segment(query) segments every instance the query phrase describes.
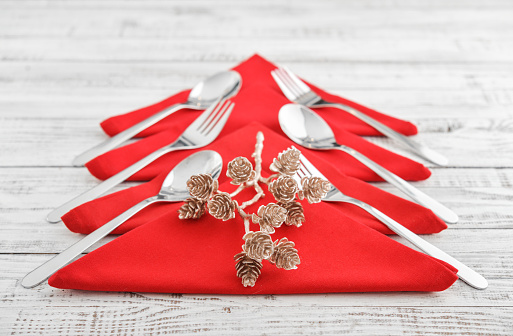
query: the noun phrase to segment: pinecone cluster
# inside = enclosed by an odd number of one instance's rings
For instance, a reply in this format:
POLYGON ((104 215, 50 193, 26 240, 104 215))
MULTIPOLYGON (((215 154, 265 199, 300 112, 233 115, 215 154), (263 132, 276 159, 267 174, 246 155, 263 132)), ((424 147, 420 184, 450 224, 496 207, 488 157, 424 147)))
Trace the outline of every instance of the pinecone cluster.
POLYGON ((242 247, 243 251, 235 256, 236 264, 237 276, 242 279, 242 284, 246 287, 248 286, 253 287, 260 273, 262 266, 262 260, 267 260, 273 264, 278 268, 289 270, 296 269, 298 264, 300 264, 300 260, 297 249, 294 248, 294 243, 285 238, 273 242, 269 234, 261 231, 255 232, 250 231, 242 238, 246 241, 242 247))
POLYGON ((240 187, 231 195, 218 190, 218 182, 207 174, 193 175, 187 182, 187 187, 191 196, 184 203, 178 211, 180 219, 195 219, 201 217, 206 211, 215 218, 225 221, 234 218, 237 211, 244 220, 246 233, 243 237, 244 242, 241 252, 234 256, 236 272, 245 287, 253 287, 261 272, 263 260, 267 260, 278 268, 289 270, 296 269, 300 262, 299 255, 294 243, 285 237, 273 242, 271 234, 275 233, 275 229, 283 225, 300 227, 305 221, 302 204, 297 201, 305 199, 310 203, 318 203, 330 189, 329 182, 318 177, 302 178, 299 185, 293 177, 300 167, 300 151, 294 148, 287 149, 276 157, 270 166, 270 170, 277 174, 264 179, 261 175, 261 156, 263 134, 259 133, 257 137, 257 144, 254 155, 256 167, 245 157, 237 157, 228 163, 226 175, 232 179, 231 183, 240 187), (263 195, 263 191, 259 185, 255 186, 259 182, 265 183, 277 202, 260 206, 256 214, 246 214, 243 210, 246 206, 255 202, 263 195), (252 200, 244 203, 240 206, 233 198, 240 190, 250 186, 254 187, 257 194, 252 200), (259 231, 250 231, 250 221, 259 226, 259 231))

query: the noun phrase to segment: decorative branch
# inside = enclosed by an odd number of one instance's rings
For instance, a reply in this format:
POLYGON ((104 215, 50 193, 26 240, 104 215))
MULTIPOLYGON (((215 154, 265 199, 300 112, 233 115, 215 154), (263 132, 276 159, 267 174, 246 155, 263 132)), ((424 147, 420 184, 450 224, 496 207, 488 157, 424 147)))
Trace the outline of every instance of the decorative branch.
POLYGON ((300 263, 300 259, 294 243, 285 237, 273 242, 270 235, 284 223, 290 226, 300 227, 305 220, 302 205, 295 200, 305 199, 310 203, 317 203, 323 198, 329 189, 329 182, 318 177, 306 178, 301 179, 301 186, 295 181, 298 180, 296 173, 300 166, 299 159, 301 152, 294 148, 290 148, 278 154, 270 166, 270 170, 276 173, 266 177, 262 176, 262 155, 264 137, 262 132, 257 132, 255 149, 252 155, 255 165, 255 169, 247 158, 239 156, 228 163, 226 175, 231 179, 231 184, 238 185, 237 189, 230 194, 219 190, 217 180, 213 180, 211 176, 206 174, 194 175, 187 182, 187 187, 191 195, 178 211, 180 219, 195 219, 201 217, 206 211, 215 218, 225 221, 235 218, 237 212, 244 222, 245 234, 242 238, 244 242, 241 253, 235 255, 237 276, 241 278, 243 285, 253 287, 261 271, 263 259, 280 268, 287 270, 296 269, 300 263), (273 195, 278 203, 271 203, 260 206, 256 214, 245 213, 245 208, 255 203, 265 195, 260 183, 268 185, 268 189, 273 195), (255 196, 239 205, 238 201, 231 199, 243 190, 250 187, 255 190, 255 196), (251 231, 251 222, 259 225, 259 231, 251 231))

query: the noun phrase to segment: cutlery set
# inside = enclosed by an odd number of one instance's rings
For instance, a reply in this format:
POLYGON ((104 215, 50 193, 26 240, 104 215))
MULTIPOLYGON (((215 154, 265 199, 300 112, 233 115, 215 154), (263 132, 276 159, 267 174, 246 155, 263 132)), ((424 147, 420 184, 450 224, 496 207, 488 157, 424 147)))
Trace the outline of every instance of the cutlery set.
MULTIPOLYGON (((98 156, 115 148, 166 117, 181 109, 204 110, 185 130, 177 139, 173 139, 167 144, 89 190, 60 206, 47 215, 47 221, 57 224, 65 213, 78 206, 104 194, 160 157, 173 151, 195 149, 208 145, 219 136, 235 105, 229 99, 238 93, 242 84, 241 76, 235 71, 226 71, 214 75, 199 83, 191 90, 186 101, 169 107, 136 124, 81 154, 75 158, 72 165, 81 166, 98 156)), ((345 152, 360 162, 386 181, 392 184, 416 202, 430 209, 440 218, 448 223, 456 223, 459 217, 452 211, 398 176, 351 147, 337 143, 335 136, 327 122, 309 108, 332 107, 343 110, 371 126, 384 135, 400 143, 417 155, 438 165, 446 165, 448 161, 445 157, 399 133, 373 118, 347 105, 325 101, 287 68, 277 68, 270 73, 285 96, 295 104, 285 104, 280 110, 278 116, 280 127, 289 138, 300 146, 315 150, 337 150, 345 152)), ((87 249, 114 230, 135 214, 151 204, 158 202, 181 202, 189 196, 185 183, 190 176, 195 174, 208 173, 217 179, 222 167, 222 158, 214 151, 202 151, 189 156, 172 169, 164 181, 158 194, 146 199, 127 210, 26 275, 21 282, 22 287, 30 288, 36 286, 47 279, 54 273, 78 257, 87 249)), ((406 239, 425 253, 446 262, 458 269, 458 277, 473 287, 484 290, 488 284, 486 279, 468 267, 426 241, 371 205, 344 194, 333 185, 323 201, 351 203, 363 209, 387 226, 391 230, 406 239)), ((326 179, 316 167, 301 154, 299 171, 293 176, 298 182, 305 177, 318 177, 326 179)))

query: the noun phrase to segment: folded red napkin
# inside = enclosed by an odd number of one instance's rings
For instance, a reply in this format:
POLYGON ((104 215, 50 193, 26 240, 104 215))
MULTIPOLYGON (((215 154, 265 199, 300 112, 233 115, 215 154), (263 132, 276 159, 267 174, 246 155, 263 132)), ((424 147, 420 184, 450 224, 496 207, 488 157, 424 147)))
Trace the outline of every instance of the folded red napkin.
MULTIPOLYGON (((273 294, 306 293, 396 291, 444 291, 456 281, 456 270, 443 262, 411 249, 368 227, 356 222, 328 203, 308 204, 303 202, 306 220, 300 228, 282 225, 272 236, 273 240, 285 237, 294 242, 301 260, 298 269, 286 271, 264 261, 262 271, 254 287, 244 287, 236 274, 234 256, 241 251, 244 233, 243 222, 240 217, 226 221, 217 220, 207 214, 197 220, 179 220, 177 213, 180 204, 167 205, 170 211, 162 216, 125 234, 58 271, 49 280, 50 285, 58 288, 103 291, 186 293, 249 294, 273 294)), ((253 196, 252 190, 245 190, 235 198, 245 200, 253 196)), ((235 188, 226 181, 219 189, 228 190, 235 188)), ((266 204, 274 199, 268 194, 261 204, 266 204)), ((256 211, 257 204, 245 209, 250 213, 256 211)), ((251 229, 257 231, 259 226, 251 224, 251 229)))
MULTIPOLYGON (((223 170, 218 180, 222 183, 227 181, 226 173, 226 166, 229 161, 238 156, 250 157, 254 150, 257 132, 262 131, 265 138, 262 156, 264 169, 268 168, 274 157, 279 153, 294 144, 291 140, 257 123, 252 123, 223 137, 203 149, 176 152, 171 155, 166 169, 151 181, 140 185, 113 193, 86 203, 70 211, 61 218, 71 231, 81 233, 90 233, 113 218, 137 203, 156 194, 168 172, 179 162, 193 152, 205 149, 216 150, 223 158, 223 170)), ((339 171, 338 166, 333 166, 327 161, 318 156, 324 152, 309 151, 301 147, 297 147, 335 186, 348 195, 362 200, 372 205, 415 232, 421 234, 436 233, 446 229, 446 224, 426 208, 386 192, 360 180, 347 176, 339 171)), ((175 210, 164 204, 157 203, 146 208, 117 229, 114 233, 120 234, 165 215, 172 218, 175 210)), ((338 202, 329 204, 343 212, 347 217, 387 234, 392 233, 387 227, 363 210, 353 205, 338 202)))
MULTIPOLYGON (((176 117, 175 123, 169 124, 167 129, 125 146, 110 151, 90 161, 86 165, 90 172, 100 179, 105 179, 133 164, 139 160, 176 139, 199 114, 193 112, 183 111, 172 115, 176 117)), ((235 107, 219 137, 214 143, 224 136, 237 130, 251 122, 258 122, 276 132, 284 135, 279 125, 278 114, 281 107, 289 102, 284 96, 265 86, 259 85, 254 85, 247 88, 231 100, 235 103, 235 107)), ((334 121, 327 118, 335 133, 338 141, 355 149, 396 174, 407 180, 423 180, 430 176, 430 171, 423 165, 375 145, 358 136, 343 129, 334 121)), ((318 151, 318 155, 328 160, 335 161, 339 170, 347 175, 368 181, 382 181, 382 179, 371 170, 349 155, 341 151, 318 151)), ((177 152, 165 155, 133 175, 129 180, 150 180, 177 161, 174 158, 177 152)))
MULTIPOLYGON (((109 118, 102 122, 101 126, 108 135, 114 135, 132 126, 154 114, 174 104, 178 103, 185 102, 190 90, 185 90, 166 99, 160 102, 128 113, 109 118)), ((256 84, 268 87, 280 95, 283 95, 280 89, 271 76, 271 71, 276 69, 276 65, 270 62, 259 55, 255 54, 232 69, 238 72, 241 76, 243 80, 241 91, 242 92, 249 86, 256 84)), ((305 81, 317 94, 327 100, 344 104, 363 112, 399 132, 405 135, 412 135, 417 134, 417 130, 416 126, 409 122, 392 117, 338 96, 333 95, 305 81)), ((339 127, 356 134, 363 135, 377 136, 381 134, 373 128, 350 114, 335 108, 323 108, 321 109, 316 109, 323 117, 331 115, 335 116, 339 127)), ((177 122, 172 118, 168 118, 138 134, 143 137, 165 130, 177 122)), ((261 99, 265 99, 264 94, 261 99)))
MULTIPOLYGON (((255 120, 282 135, 278 120, 278 112, 284 104, 290 103, 281 92, 270 75, 270 71, 276 67, 259 56, 254 56, 233 69, 239 71, 243 79, 242 89, 232 100, 237 104, 220 136, 228 134, 255 120)), ((182 110, 170 116, 138 135, 146 138, 132 144, 111 151, 89 162, 86 166, 93 175, 101 179, 105 179, 113 175, 154 151, 176 139, 198 115, 198 111, 182 110)), ((378 135, 377 131, 345 112, 330 107, 317 110, 333 129, 338 141, 352 147, 406 180, 422 180, 430 177, 430 171, 423 165, 374 145, 355 134, 378 135)), ((175 103, 185 101, 189 91, 184 91, 157 104, 123 115, 110 118, 102 123, 103 129, 110 135, 115 134, 159 111, 175 103)), ((327 151, 318 155, 328 160, 337 160, 339 169, 347 175, 368 181, 381 181, 382 179, 358 161, 347 154, 341 152, 327 151)), ((353 106, 372 116, 404 134, 416 134, 416 127, 410 123, 390 117, 314 88, 324 97, 353 106)), ((154 178, 173 162, 167 155, 130 177, 131 180, 148 180, 154 178)))

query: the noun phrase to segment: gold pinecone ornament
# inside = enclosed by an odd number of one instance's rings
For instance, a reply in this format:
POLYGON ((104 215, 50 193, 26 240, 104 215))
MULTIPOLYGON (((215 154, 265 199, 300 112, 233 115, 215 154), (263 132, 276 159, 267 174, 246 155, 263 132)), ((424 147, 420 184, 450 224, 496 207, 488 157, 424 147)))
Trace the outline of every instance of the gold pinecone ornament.
POLYGON ((304 212, 303 211, 303 207, 300 203, 296 201, 291 201, 293 202, 283 203, 278 203, 278 206, 279 205, 287 211, 287 215, 285 220, 285 224, 290 226, 292 225, 298 227, 300 227, 305 220, 304 212))
POLYGON ((329 190, 331 186, 329 182, 321 178, 317 177, 304 177, 301 179, 302 189, 299 193, 299 198, 301 199, 306 198, 310 204, 315 203, 319 203, 329 190))
POLYGON ((207 207, 210 214, 217 219, 220 219, 224 221, 231 219, 235 217, 235 211, 237 207, 236 202, 232 200, 229 194, 225 192, 219 192, 212 197, 207 203, 207 207))
POLYGON ((277 267, 286 270, 296 269, 301 262, 294 242, 290 241, 285 237, 279 240, 273 241, 271 234, 284 223, 289 226, 301 227, 305 219, 303 207, 298 201, 306 198, 309 203, 318 203, 330 189, 330 182, 316 177, 301 179, 300 183, 296 182, 295 175, 301 167, 301 152, 293 147, 282 152, 275 158, 270 166, 270 170, 276 173, 266 177, 262 177, 262 154, 264 137, 262 132, 258 132, 256 139, 255 149, 252 155, 254 159, 254 167, 248 158, 240 156, 235 158, 228 163, 226 175, 237 188, 229 194, 218 190, 218 181, 207 174, 194 175, 186 182, 191 198, 186 199, 178 211, 179 219, 192 219, 199 218, 206 212, 217 219, 226 221, 235 217, 237 213, 244 222, 245 234, 243 238, 242 252, 234 256, 236 272, 244 287, 253 287, 261 273, 262 261, 266 260, 277 267), (266 196, 261 184, 265 184, 276 200, 265 205, 261 205, 256 213, 245 212, 248 207, 266 196), (234 198, 246 188, 253 188, 256 194, 250 199, 239 204, 234 198), (259 225, 259 231, 251 231, 251 225, 259 225))
POLYGON ((297 249, 294 248, 295 245, 294 242, 290 241, 285 237, 280 240, 275 242, 274 243, 274 250, 269 260, 271 263, 275 264, 277 268, 282 268, 286 270, 297 269, 297 265, 300 264, 300 260, 297 249))
POLYGON ((180 219, 197 219, 201 217, 205 212, 205 201, 192 198, 187 198, 182 205, 178 211, 180 219))
POLYGON ((218 181, 213 179, 209 174, 200 174, 191 176, 187 182, 187 187, 191 196, 197 199, 206 201, 210 198, 213 193, 217 191, 218 187, 218 181))
POLYGON ((243 238, 246 241, 242 247, 244 252, 246 252, 247 256, 253 259, 260 261, 264 259, 268 259, 272 254, 274 249, 274 245, 272 240, 269 234, 265 232, 259 231, 255 232, 249 231, 251 232, 246 233, 243 238))
POLYGON ((280 227, 287 218, 287 210, 282 207, 278 205, 273 203, 268 203, 270 204, 260 206, 258 210, 257 215, 253 214, 252 216, 252 220, 255 224, 259 224, 261 230, 270 234, 274 233, 276 228, 280 227))
POLYGON ((275 158, 270 166, 270 170, 278 173, 292 176, 299 169, 300 165, 299 159, 301 152, 295 148, 291 148, 279 154, 277 158, 275 158))
POLYGON ((248 159, 242 156, 234 159, 228 163, 227 167, 227 171, 226 175, 232 179, 231 184, 238 185, 242 184, 255 178, 256 173, 253 169, 252 165, 248 159))
POLYGON ((256 281, 259 276, 261 272, 262 264, 260 261, 253 259, 247 256, 246 252, 241 252, 234 256, 234 260, 237 262, 235 267, 237 272, 237 276, 242 279, 242 284, 246 287, 252 287, 255 285, 256 281))
POLYGON ((280 175, 277 179, 272 181, 269 185, 269 190, 273 195, 278 202, 286 203, 294 200, 296 192, 298 192, 298 186, 295 180, 291 177, 287 175, 280 175))

